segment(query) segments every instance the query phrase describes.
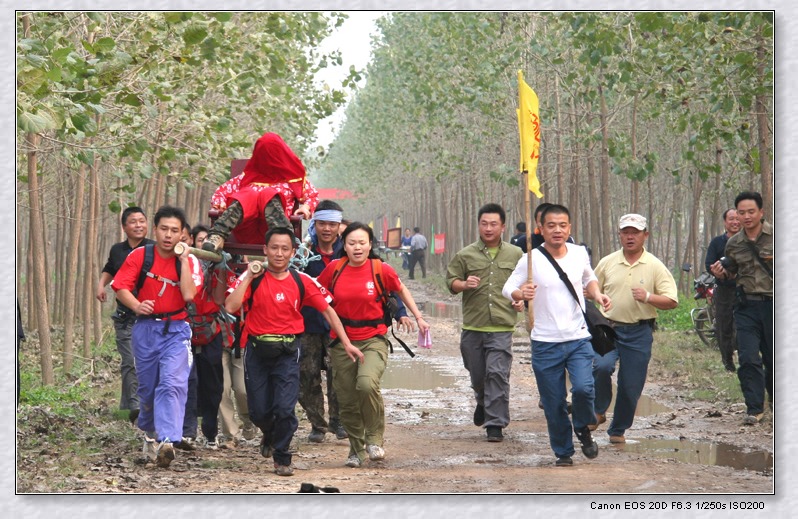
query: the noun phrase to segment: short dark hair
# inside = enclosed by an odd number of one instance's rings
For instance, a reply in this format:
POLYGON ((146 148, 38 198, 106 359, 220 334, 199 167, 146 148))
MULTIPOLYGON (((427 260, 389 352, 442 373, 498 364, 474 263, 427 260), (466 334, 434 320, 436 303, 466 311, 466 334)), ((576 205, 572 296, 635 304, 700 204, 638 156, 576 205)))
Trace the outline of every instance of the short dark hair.
POLYGON ((268 230, 265 234, 265 245, 268 245, 272 236, 277 235, 285 235, 291 238, 292 247, 296 248, 294 240, 294 232, 290 229, 286 227, 275 227, 268 230))
POLYGON ((317 211, 322 210, 334 210, 338 211, 343 212, 342 208, 339 204, 334 201, 325 199, 320 201, 317 206, 315 210, 317 211))
POLYGON ((357 230, 361 230, 365 231, 368 235, 369 241, 372 245, 371 249, 370 247, 368 258, 373 259, 380 259, 378 255, 374 251, 373 247, 374 241, 374 236, 372 228, 365 224, 361 222, 356 221, 347 225, 341 236, 343 242, 345 243, 348 235, 357 230))
POLYGON ((206 234, 210 232, 210 230, 206 225, 202 224, 197 224, 190 230, 190 234, 193 240, 196 240, 197 235, 201 232, 205 232, 206 234))
POLYGON ((570 223, 570 213, 568 209, 564 206, 559 204, 549 204, 544 210, 541 215, 541 224, 544 224, 546 217, 550 214, 566 214, 570 223))
POLYGON ((734 205, 736 209, 740 201, 747 200, 751 200, 755 201, 758 209, 762 209, 763 205, 763 200, 761 195, 759 192, 746 191, 739 193, 735 200, 734 205))
POLYGON ((419 227, 414 227, 413 230, 415 233, 419 233, 421 232, 419 227))
POLYGON ((503 208, 499 204, 493 203, 489 203, 484 205, 479 209, 478 214, 478 221, 480 220, 482 215, 487 213, 494 214, 494 213, 499 214, 501 223, 505 225, 506 219, 506 214, 503 208))
POLYGON ((526 223, 522 221, 516 224, 516 229, 519 233, 523 233, 526 232, 526 223))
POLYGON ((186 215, 183 209, 174 206, 164 205, 157 210, 154 216, 154 225, 157 227, 161 218, 177 218, 181 223, 181 229, 189 227, 186 215))
POLYGON ((130 206, 123 210, 121 217, 121 225, 124 226, 128 218, 131 214, 140 213, 145 216, 146 220, 146 215, 141 207, 135 206, 130 206))
POLYGON ((722 218, 724 222, 725 222, 728 212, 732 211, 736 211, 736 208, 729 208, 722 213, 722 218))
POLYGON ((537 216, 544 211, 553 204, 545 202, 543 202, 537 206, 534 212, 534 218, 537 219, 537 216))

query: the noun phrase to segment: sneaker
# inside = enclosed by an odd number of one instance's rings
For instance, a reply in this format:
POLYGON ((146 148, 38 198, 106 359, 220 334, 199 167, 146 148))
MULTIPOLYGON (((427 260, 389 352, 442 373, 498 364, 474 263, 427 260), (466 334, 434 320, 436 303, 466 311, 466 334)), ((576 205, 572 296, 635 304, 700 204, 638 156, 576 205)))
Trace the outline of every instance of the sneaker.
POLYGON ((308 441, 314 443, 323 443, 326 433, 314 428, 311 432, 308 437, 308 441))
POLYGON ((203 242, 202 249, 213 252, 217 252, 223 249, 225 241, 220 235, 212 234, 207 236, 206 240, 203 242))
POLYGON ((384 449, 380 446, 371 444, 366 446, 366 450, 368 454, 370 460, 375 461, 379 461, 384 459, 385 454, 384 449))
POLYGON ((502 428, 497 426, 489 426, 486 428, 487 432, 487 441, 492 442, 503 442, 503 437, 502 428))
POLYGON ((358 468, 361 467, 362 463, 358 456, 355 454, 349 456, 345 463, 345 466, 354 468, 358 468))
POLYGON ((272 448, 270 442, 266 441, 266 437, 264 435, 261 440, 259 449, 261 454, 264 458, 270 458, 272 455, 272 448))
POLYGON ((475 426, 479 426, 483 425, 485 421, 484 408, 483 404, 477 404, 474 413, 473 418, 473 422, 475 426))
POLYGON ((563 456, 565 457, 557 457, 555 464, 555 466, 560 467, 568 467, 573 466, 573 462, 572 458, 568 456, 563 456))
POLYGON ((587 426, 580 431, 574 431, 581 444, 581 449, 584 455, 589 459, 593 459, 597 457, 599 451, 597 443, 592 439, 591 432, 587 426))
POLYGON ((335 434, 336 438, 340 440, 347 439, 349 436, 342 424, 339 422, 330 421, 330 425, 329 430, 335 434))
POLYGON ((157 450, 156 459, 156 465, 161 468, 168 468, 171 463, 175 458, 175 451, 172 442, 165 440, 160 445, 157 450))
POLYGON ((217 439, 212 439, 214 440, 207 440, 205 446, 208 449, 212 450, 216 450, 220 447, 219 446, 217 442, 217 439))
POLYGON ((274 465, 275 473, 280 476, 291 476, 295 473, 292 467, 288 465, 281 465, 275 461, 274 465))
POLYGON ((622 435, 610 435, 609 438, 609 442, 613 444, 624 444, 626 441, 624 436, 622 435))
POLYGON ((158 445, 156 439, 151 438, 146 434, 144 435, 143 454, 150 460, 154 462, 157 456, 157 451, 158 445))
POLYGON ((242 433, 241 433, 244 439, 249 441, 254 439, 259 431, 259 430, 255 425, 250 422, 250 423, 246 425, 243 429, 242 433))
POLYGON ((590 431, 594 431, 602 424, 606 422, 606 414, 602 413, 596 413, 596 423, 594 424, 590 424, 587 426, 590 431))
POLYGON ((175 447, 181 450, 188 451, 196 451, 196 446, 193 438, 187 437, 182 437, 181 441, 174 444, 174 448, 175 447))
POLYGON ((745 425, 755 425, 761 422, 765 413, 759 413, 757 414, 749 414, 744 418, 743 423, 745 425))

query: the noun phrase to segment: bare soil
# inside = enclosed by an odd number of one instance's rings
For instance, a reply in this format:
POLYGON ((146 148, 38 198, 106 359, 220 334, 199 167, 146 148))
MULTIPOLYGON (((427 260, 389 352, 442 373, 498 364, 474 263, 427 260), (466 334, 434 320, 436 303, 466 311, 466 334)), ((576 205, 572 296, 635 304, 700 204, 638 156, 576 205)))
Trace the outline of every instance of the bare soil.
MULTIPOLYGON (((106 419, 116 404, 117 379, 112 375, 98 381, 111 387, 107 400, 83 418, 65 419, 41 409, 26 409, 24 422, 17 422, 17 491, 25 493, 55 492, 80 493, 295 493, 303 482, 334 487, 345 493, 579 493, 642 494, 659 493, 736 494, 773 493, 774 487, 773 469, 748 470, 702 463, 688 463, 632 447, 651 439, 682 440, 686 445, 723 443, 744 451, 774 451, 772 415, 758 426, 742 426, 744 406, 685 400, 686 384, 653 364, 644 393, 670 410, 636 419, 633 429, 626 432, 627 446, 609 445, 604 423, 595 434, 601 450, 597 458, 589 461, 577 450, 572 468, 556 468, 529 360, 528 338, 519 333, 515 342, 511 386, 511 420, 502 443, 487 443, 484 430, 472 425, 473 395, 459 353, 459 318, 431 317, 433 348, 416 350, 418 356, 412 360, 398 347, 389 361, 399 366, 417 366, 446 380, 445 386, 432 389, 383 389, 386 410, 385 461, 369 462, 359 469, 344 467, 349 442, 328 435, 322 444, 308 443, 309 424, 298 406, 300 425, 295 437, 294 477, 275 476, 271 461, 258 455, 257 439, 250 444, 216 450, 199 449, 188 453, 180 451, 169 469, 161 469, 143 459, 139 433, 126 422, 106 419), (82 459, 69 459, 72 469, 64 475, 64 456, 74 457, 74 449, 66 449, 66 440, 102 446, 99 453, 88 454, 82 459), (85 434, 87 420, 91 425, 91 435, 85 434)), ((418 302, 458 301, 419 281, 407 281, 418 302)), ((656 340, 670 340, 663 331, 656 340)), ((414 335, 405 342, 414 344, 414 335)))

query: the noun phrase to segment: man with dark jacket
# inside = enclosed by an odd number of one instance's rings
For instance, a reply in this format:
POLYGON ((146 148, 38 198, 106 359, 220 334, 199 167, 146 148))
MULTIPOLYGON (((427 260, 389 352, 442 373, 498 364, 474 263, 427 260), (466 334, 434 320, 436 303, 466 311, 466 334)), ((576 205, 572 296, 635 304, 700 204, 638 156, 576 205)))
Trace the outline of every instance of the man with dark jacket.
MULTIPOLYGON (((718 279, 713 296, 715 311, 715 334, 721 354, 723 365, 728 372, 736 372, 733 358, 736 348, 736 336, 734 331, 733 308, 736 284, 733 279, 718 279)), ((725 232, 713 238, 708 247, 705 262, 706 271, 711 273, 711 265, 720 260, 724 255, 724 251, 729 238, 739 231, 740 226, 736 210, 732 208, 725 211, 723 217, 725 232)))
MULTIPOLYGON (((122 304, 117 297, 117 310, 111 317, 114 323, 117 347, 121 360, 120 368, 122 380, 122 387, 120 403, 120 409, 129 411, 129 420, 134 423, 139 413, 139 400, 137 394, 137 380, 134 355, 131 342, 132 329, 136 319, 134 312, 122 304)), ((148 229, 147 219, 142 208, 133 206, 126 208, 121 214, 121 226, 126 235, 125 240, 112 246, 106 263, 101 273, 96 295, 97 299, 102 302, 107 301, 106 287, 113 279, 131 251, 138 248, 154 242, 146 237, 148 229)))

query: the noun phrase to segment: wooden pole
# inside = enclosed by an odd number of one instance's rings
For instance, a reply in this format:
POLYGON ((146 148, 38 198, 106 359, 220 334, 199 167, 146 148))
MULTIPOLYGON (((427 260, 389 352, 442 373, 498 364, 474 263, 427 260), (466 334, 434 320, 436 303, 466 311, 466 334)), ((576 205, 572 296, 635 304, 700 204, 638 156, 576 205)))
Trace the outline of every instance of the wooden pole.
MULTIPOLYGON (((524 197, 525 209, 526 231, 527 255, 527 271, 528 277, 527 281, 531 283, 533 279, 532 250, 532 230, 534 227, 534 220, 532 220, 531 201, 530 191, 528 185, 528 171, 523 171, 523 183, 525 195, 524 197)), ((529 333, 534 326, 534 311, 533 304, 529 304, 527 310, 526 328, 529 333)))
POLYGON ((191 247, 182 242, 176 244, 174 247, 174 253, 180 256, 187 247, 189 252, 199 259, 211 261, 215 263, 218 263, 222 261, 222 254, 202 249, 191 247))

